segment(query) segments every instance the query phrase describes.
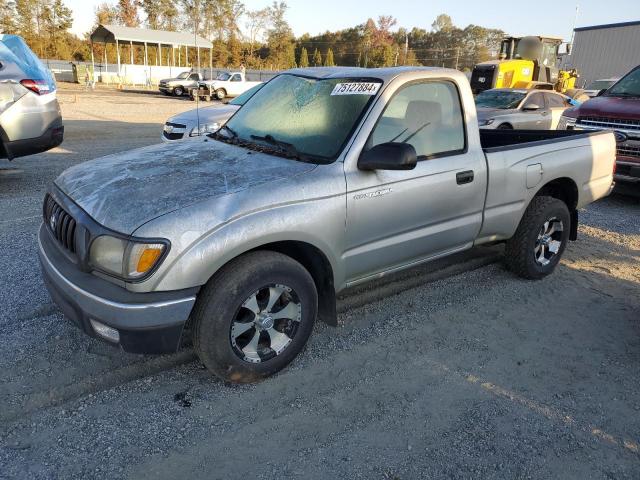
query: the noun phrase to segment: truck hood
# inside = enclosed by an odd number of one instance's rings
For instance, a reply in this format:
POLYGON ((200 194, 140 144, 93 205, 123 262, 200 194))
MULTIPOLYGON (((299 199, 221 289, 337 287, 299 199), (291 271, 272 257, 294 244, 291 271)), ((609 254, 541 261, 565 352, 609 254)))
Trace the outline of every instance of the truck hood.
POLYGON ((225 105, 223 106, 212 106, 192 110, 178 114, 168 120, 169 123, 174 123, 188 125, 186 126, 197 124, 199 117, 200 124, 211 123, 222 123, 229 119, 240 107, 235 105, 225 105))
POLYGON ((231 194, 267 183, 307 173, 317 166, 249 150, 212 140, 202 141, 156 145, 104 157, 77 165, 65 171, 55 180, 55 184, 90 216, 103 226, 122 233, 130 234, 143 224, 157 217, 213 197, 231 194))
POLYGON ((601 96, 589 100, 580 106, 576 113, 581 117, 588 116, 609 117, 632 120, 637 120, 640 116, 640 98, 628 98, 601 96))

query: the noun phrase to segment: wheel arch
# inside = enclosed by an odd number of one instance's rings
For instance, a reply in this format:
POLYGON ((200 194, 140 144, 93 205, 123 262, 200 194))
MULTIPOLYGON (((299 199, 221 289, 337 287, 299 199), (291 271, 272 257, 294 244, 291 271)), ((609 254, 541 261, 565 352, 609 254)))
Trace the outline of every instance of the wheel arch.
POLYGON ((273 251, 289 256, 298 262, 309 272, 313 279, 318 293, 318 313, 319 319, 328 324, 337 327, 336 294, 334 280, 334 272, 331 263, 326 255, 317 247, 307 242, 296 240, 286 240, 273 242, 258 246, 248 251, 264 250, 273 251))
POLYGON ((560 177, 548 182, 537 191, 534 197, 547 196, 563 201, 566 204, 571 216, 571 225, 570 240, 577 240, 578 218, 577 207, 579 196, 577 184, 571 178, 565 177, 560 177))

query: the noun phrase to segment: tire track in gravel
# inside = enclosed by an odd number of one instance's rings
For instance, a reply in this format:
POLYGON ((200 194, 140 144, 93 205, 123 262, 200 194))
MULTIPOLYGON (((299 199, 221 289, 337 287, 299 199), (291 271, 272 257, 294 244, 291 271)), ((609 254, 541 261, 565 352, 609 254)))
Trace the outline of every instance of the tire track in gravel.
MULTIPOLYGON (((25 415, 44 408, 61 405, 86 395, 113 388, 196 360, 195 353, 190 349, 185 349, 174 355, 155 357, 144 357, 129 364, 106 371, 91 371, 91 359, 84 358, 79 348, 78 357, 73 363, 84 362, 88 366, 85 377, 73 379, 72 383, 35 391, 26 395, 22 395, 19 401, 14 398, 12 402, 15 406, 7 405, 0 412, 0 423, 10 423, 25 415)), ((338 300, 338 313, 343 314, 369 303, 447 278, 475 270, 496 262, 502 258, 502 249, 498 247, 486 247, 472 250, 447 259, 438 260, 382 279, 376 283, 355 288, 345 292, 338 300)), ((52 369, 57 377, 64 378, 65 365, 52 369)), ((39 376, 33 378, 38 382, 43 381, 39 376)), ((29 320, 37 320, 37 317, 28 316, 29 320)), ((45 305, 42 311, 48 312, 45 305)), ((12 383, 18 383, 15 378, 12 383)), ((37 389, 37 385, 32 386, 37 389)))

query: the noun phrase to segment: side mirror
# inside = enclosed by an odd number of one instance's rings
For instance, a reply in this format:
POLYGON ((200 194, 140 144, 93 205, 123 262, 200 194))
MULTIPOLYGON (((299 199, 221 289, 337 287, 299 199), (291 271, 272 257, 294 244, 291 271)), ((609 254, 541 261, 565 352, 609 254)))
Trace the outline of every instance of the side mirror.
POLYGON ((523 107, 523 111, 535 111, 540 110, 541 107, 537 104, 535 104, 531 103, 533 104, 528 104, 523 107))
POLYGON ((414 147, 407 143, 402 143, 390 142, 377 145, 361 154, 358 161, 358 168, 362 170, 410 170, 415 168, 417 163, 417 154, 414 147))

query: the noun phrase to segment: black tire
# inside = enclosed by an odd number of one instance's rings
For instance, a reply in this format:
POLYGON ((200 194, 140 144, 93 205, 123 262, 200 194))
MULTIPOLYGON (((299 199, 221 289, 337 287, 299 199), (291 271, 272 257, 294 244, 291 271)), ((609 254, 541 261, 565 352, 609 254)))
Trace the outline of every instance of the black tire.
POLYGON ((182 87, 175 87, 173 90, 173 94, 178 97, 181 97, 184 93, 184 91, 182 87))
MULTIPOLYGON (((261 250, 248 253, 228 263, 214 276, 200 292, 193 313, 193 340, 196 353, 209 370, 225 381, 233 383, 251 383, 272 375, 286 367, 303 349, 312 331, 317 314, 317 292, 312 277, 302 265, 288 256, 274 252, 261 250), (272 349, 272 335, 261 327, 253 326, 240 336, 233 337, 233 328, 240 324, 240 316, 249 319, 241 325, 256 324, 259 316, 243 306, 251 298, 259 299, 260 292, 266 291, 270 294, 269 287, 288 287, 292 293, 285 292, 278 302, 285 303, 284 296, 290 294, 298 313, 298 320, 271 320, 272 328, 292 336, 279 353, 272 349), (253 337, 258 334, 254 352, 260 359, 248 360, 241 349, 241 336, 253 337), (276 322, 281 322, 277 329, 276 322)), ((245 349, 251 345, 250 340, 245 345, 245 349)), ((257 302, 264 306, 263 299, 257 302)))
POLYGON ((227 93, 226 92, 224 89, 219 89, 215 91, 216 98, 219 100, 224 100, 222 99, 226 98, 227 93))
POLYGON ((559 262, 568 242, 571 229, 571 218, 567 205, 562 201, 552 197, 540 196, 534 197, 524 214, 514 236, 506 242, 505 257, 507 268, 519 276, 528 279, 540 279, 552 273, 559 262), (544 235, 540 238, 547 221, 551 227, 555 224, 553 235, 544 235), (559 249, 556 243, 549 243, 545 246, 546 241, 553 242, 559 242, 559 249), (552 253, 553 247, 557 248, 557 253, 552 253), (543 263, 536 257, 542 253, 541 259, 543 263), (545 257, 550 254, 550 258, 545 257), (547 251, 545 256, 545 247, 547 251))
POLYGON ((506 123, 505 123, 498 126, 497 129, 502 130, 513 130, 513 128, 510 124, 506 123))

